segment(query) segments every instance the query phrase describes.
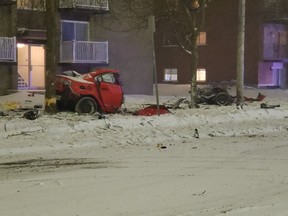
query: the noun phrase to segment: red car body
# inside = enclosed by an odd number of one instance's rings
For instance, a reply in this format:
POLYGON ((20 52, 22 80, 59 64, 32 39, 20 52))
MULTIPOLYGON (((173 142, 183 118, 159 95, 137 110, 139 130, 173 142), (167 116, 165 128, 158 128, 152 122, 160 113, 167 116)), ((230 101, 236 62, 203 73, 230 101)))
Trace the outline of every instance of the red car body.
POLYGON ((91 114, 95 112, 114 113, 118 111, 121 106, 123 102, 123 93, 121 84, 119 78, 119 71, 111 69, 98 69, 93 72, 87 73, 82 75, 74 71, 67 71, 60 75, 57 75, 55 84, 57 99, 57 103, 60 108, 67 107, 74 108, 75 111, 79 113, 89 113, 91 114))

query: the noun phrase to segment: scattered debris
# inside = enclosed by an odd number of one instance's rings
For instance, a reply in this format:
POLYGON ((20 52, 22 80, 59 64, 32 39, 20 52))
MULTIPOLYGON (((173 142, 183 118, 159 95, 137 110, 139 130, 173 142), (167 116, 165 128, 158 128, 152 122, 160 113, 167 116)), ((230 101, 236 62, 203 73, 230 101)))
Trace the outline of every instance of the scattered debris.
POLYGON ((232 211, 234 209, 230 208, 232 209, 223 210, 219 213, 224 214, 225 214, 232 211))
POLYGON ((199 138, 199 134, 198 129, 195 129, 194 136, 195 138, 199 138))
POLYGON ((34 110, 30 110, 24 113, 23 117, 29 120, 34 120, 38 118, 39 116, 38 110, 36 109, 32 109, 34 110))
MULTIPOLYGON (((158 113, 157 105, 150 105, 146 107, 135 112, 134 115, 139 116, 148 116, 157 115, 158 113)), ((159 105, 159 115, 164 114, 171 113, 165 105, 159 105)))
POLYGON ((165 149, 168 148, 164 145, 160 143, 158 143, 157 146, 157 148, 161 149, 165 149))
POLYGON ((38 109, 39 107, 40 109, 43 108, 43 105, 34 105, 34 108, 38 109))
MULTIPOLYGON (((178 100, 171 104, 167 103, 163 103, 163 105, 159 105, 159 115, 170 113, 169 109, 179 109, 181 103, 187 102, 187 100, 184 96, 183 98, 179 98, 178 100)), ((141 116, 147 116, 158 115, 158 106, 155 104, 147 104, 147 106, 133 113, 134 115, 141 116)))
POLYGON ((0 116, 7 116, 9 115, 1 111, 0 114, 0 116))
POLYGON ((180 108, 180 104, 187 101, 187 100, 184 96, 183 98, 179 98, 178 100, 171 104, 165 103, 164 105, 169 109, 176 109, 180 108))
POLYGON ((8 101, 10 102, 4 102, 6 103, 2 104, 3 109, 6 110, 12 110, 17 109, 21 106, 20 105, 18 102, 12 101, 8 101))
POLYGON ((266 103, 261 103, 260 107, 262 108, 260 109, 274 109, 272 108, 280 107, 279 103, 278 105, 269 105, 266 103))
POLYGON ((258 96, 255 98, 251 98, 243 96, 245 97, 243 97, 244 101, 250 101, 248 102, 259 101, 263 101, 264 100, 266 96, 262 94, 259 92, 258 91, 258 96))
POLYGON ((208 136, 212 137, 216 137, 216 135, 212 133, 209 133, 208 136))
POLYGON ((103 118, 103 119, 105 123, 106 129, 111 129, 111 127, 112 127, 110 123, 106 121, 106 118, 103 118))
POLYGON ((103 114, 104 113, 99 113, 98 118, 99 119, 107 119, 109 117, 103 114))
POLYGON ((25 136, 30 136, 34 133, 44 132, 43 131, 43 129, 38 129, 40 130, 30 131, 25 131, 17 132, 13 134, 9 134, 7 137, 7 138, 11 137, 24 135, 25 136))
POLYGON ((239 102, 241 103, 237 103, 236 106, 237 109, 243 109, 244 105, 248 105, 243 102, 239 102))
POLYGON ((192 195, 197 196, 201 196, 205 194, 206 192, 206 191, 205 189, 202 193, 194 194, 192 195))

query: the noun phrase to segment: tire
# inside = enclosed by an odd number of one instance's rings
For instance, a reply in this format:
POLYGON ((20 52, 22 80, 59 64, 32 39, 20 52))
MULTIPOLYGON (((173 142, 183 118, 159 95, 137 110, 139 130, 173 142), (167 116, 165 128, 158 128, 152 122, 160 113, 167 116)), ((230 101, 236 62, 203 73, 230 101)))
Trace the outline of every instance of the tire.
POLYGON ((95 114, 93 113, 97 112, 97 104, 95 100, 93 98, 89 97, 84 97, 80 99, 75 106, 75 111, 79 114, 95 114))
POLYGON ((219 92, 219 93, 215 95, 214 99, 216 104, 222 106, 227 106, 230 102, 230 96, 225 92, 219 92))

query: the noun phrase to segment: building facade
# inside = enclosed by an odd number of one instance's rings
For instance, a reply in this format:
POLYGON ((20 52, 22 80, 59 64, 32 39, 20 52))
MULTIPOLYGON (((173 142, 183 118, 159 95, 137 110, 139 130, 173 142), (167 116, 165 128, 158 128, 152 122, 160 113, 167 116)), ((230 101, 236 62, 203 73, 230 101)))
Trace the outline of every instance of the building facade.
MULTIPOLYGON (((109 12, 110 6, 108 0, 59 0, 59 26, 60 30, 59 37, 60 42, 59 55, 58 73, 68 70, 74 70, 80 73, 86 73, 94 70, 97 68, 111 68, 119 70, 123 81, 123 88, 125 93, 142 94, 153 94, 153 51, 149 28, 139 31, 122 32, 116 33, 105 29, 96 24, 99 19, 104 20, 109 18, 109 12)), ((7 21, 5 24, 0 26, 0 74, 3 78, 0 82, 0 95, 6 94, 7 90, 36 89, 45 89, 45 55, 46 33, 45 25, 49 18, 45 16, 45 0, 4 0, 0 6, 0 18, 7 21)))
MULTIPOLYGON (((119 69, 122 78, 124 93, 129 94, 153 94, 153 47, 155 48, 157 79, 159 83, 178 84, 189 84, 191 79, 190 57, 179 48, 173 32, 165 21, 157 21, 153 46, 153 34, 149 27, 127 32, 109 30, 98 25, 99 19, 103 24, 110 19, 109 13, 112 6, 108 0, 60 0, 59 14, 60 39, 58 73, 67 70, 75 70, 82 74, 103 67, 119 69)), ((44 89, 46 29, 45 0, 2 0, 0 6, 0 19, 5 21, 0 24, 0 95, 6 94, 8 90, 31 89, 44 89)), ((246 2, 245 65, 244 84, 256 87, 287 88, 288 36, 288 0, 254 0, 246 2)), ((198 48, 199 58, 197 74, 198 85, 225 82, 234 82, 236 78, 237 48, 238 16, 238 0, 215 0, 210 3, 207 9, 205 26, 198 39, 198 48)))
MULTIPOLYGON (((284 0, 273 1, 259 0, 246 1, 246 18, 245 41, 245 68, 244 81, 245 85, 257 87, 282 88, 286 88, 287 84, 288 40, 288 33, 287 29, 288 25, 288 3, 284 0)), ((238 0, 217 0, 210 3, 207 8, 205 27, 198 37, 198 50, 199 58, 197 74, 197 84, 207 84, 225 82, 234 82, 236 79, 237 47, 238 21, 238 0)), ((173 37, 173 32, 169 31, 166 26, 165 22, 159 21, 157 25, 155 38, 157 74, 159 83, 180 84, 189 84, 191 79, 190 64, 190 56, 186 55, 177 45, 177 41, 173 37)))

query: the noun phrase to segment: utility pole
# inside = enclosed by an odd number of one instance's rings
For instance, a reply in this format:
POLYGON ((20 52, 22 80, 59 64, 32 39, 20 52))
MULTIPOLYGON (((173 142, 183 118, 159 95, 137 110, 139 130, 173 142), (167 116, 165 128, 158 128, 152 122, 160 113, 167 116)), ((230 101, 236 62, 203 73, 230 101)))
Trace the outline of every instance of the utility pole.
POLYGON ((155 51, 154 38, 154 34, 156 30, 155 23, 155 18, 154 16, 150 16, 148 19, 150 29, 151 33, 152 50, 153 52, 153 74, 155 89, 156 98, 157 112, 158 117, 160 114, 159 97, 158 85, 157 72, 156 68, 155 51))
POLYGON ((47 33, 46 53, 45 72, 45 112, 48 114, 53 114, 57 112, 56 102, 56 98, 55 85, 54 85, 57 68, 59 60, 58 55, 59 57, 59 14, 58 10, 59 6, 59 0, 50 0, 46 2, 46 11, 47 33))
POLYGON ((238 37, 237 56, 237 73, 236 90, 237 104, 239 104, 242 102, 243 98, 244 77, 244 66, 245 38, 245 10, 246 0, 239 0, 239 5, 238 24, 238 37))

